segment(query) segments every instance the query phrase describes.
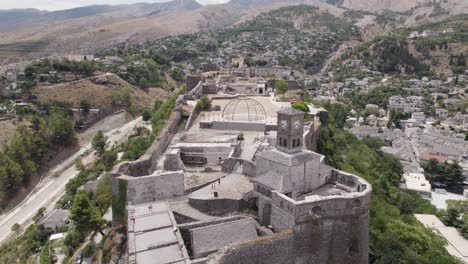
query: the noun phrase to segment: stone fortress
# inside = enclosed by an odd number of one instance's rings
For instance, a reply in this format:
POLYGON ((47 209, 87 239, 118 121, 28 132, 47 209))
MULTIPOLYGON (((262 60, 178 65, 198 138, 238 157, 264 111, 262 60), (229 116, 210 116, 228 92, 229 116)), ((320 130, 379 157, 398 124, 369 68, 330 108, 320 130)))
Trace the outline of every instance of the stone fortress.
POLYGON ((290 103, 277 102, 268 89, 261 95, 243 94, 210 94, 212 110, 199 112, 191 111, 185 131, 179 132, 182 108, 188 105, 195 105, 203 85, 201 81, 193 91, 178 99, 177 104, 163 131, 146 154, 137 161, 120 163, 112 172, 113 194, 112 212, 114 225, 126 225, 128 234, 127 247, 127 263, 151 263, 164 264, 187 263, 264 264, 305 263, 368 263, 368 232, 371 185, 361 178, 338 170, 324 164, 324 156, 313 151, 313 134, 318 124, 323 123, 323 114, 313 110, 312 122, 304 120, 305 114, 290 107, 290 103))

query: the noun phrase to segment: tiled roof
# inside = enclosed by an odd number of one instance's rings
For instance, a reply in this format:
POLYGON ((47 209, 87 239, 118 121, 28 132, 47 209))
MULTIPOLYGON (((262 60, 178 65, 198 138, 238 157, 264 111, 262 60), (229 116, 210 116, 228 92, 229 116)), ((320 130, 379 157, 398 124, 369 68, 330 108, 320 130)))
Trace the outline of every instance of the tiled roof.
POLYGON ((435 159, 440 162, 443 162, 447 160, 447 157, 442 156, 437 154, 438 153, 432 152, 424 152, 420 154, 420 159, 426 160, 435 159))

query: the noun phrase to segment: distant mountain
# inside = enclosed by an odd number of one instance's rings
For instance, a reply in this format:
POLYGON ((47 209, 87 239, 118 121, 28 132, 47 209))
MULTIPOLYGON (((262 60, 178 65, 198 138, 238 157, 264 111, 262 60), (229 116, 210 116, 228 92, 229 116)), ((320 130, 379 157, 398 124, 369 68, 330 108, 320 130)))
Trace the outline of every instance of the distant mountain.
POLYGON ((82 7, 61 11, 48 12, 35 9, 22 9, 4 10, 0 10, 0 31, 7 32, 12 32, 22 27, 40 23, 48 23, 62 21, 64 20, 96 15, 112 11, 119 10, 119 6, 101 5, 90 6, 82 7))
POLYGON ((0 10, 0 32, 13 32, 21 28, 37 24, 45 24, 80 18, 100 15, 108 13, 114 13, 131 14, 135 17, 141 16, 152 15, 162 12, 181 9, 188 10, 194 10, 203 6, 194 0, 175 0, 170 2, 158 3, 140 3, 129 5, 118 5, 114 6, 110 5, 96 5, 81 7, 65 10, 51 12, 34 9, 24 9, 0 10))
POLYGON ((52 12, 29 9, 0 11, 0 65, 30 58, 71 53, 91 54, 119 43, 139 43, 158 39, 173 35, 225 28, 254 18, 261 13, 289 5, 308 4, 317 6, 337 16, 351 9, 364 11, 347 13, 360 19, 365 23, 356 21, 369 38, 392 30, 394 26, 411 26, 428 20, 437 21, 454 14, 468 13, 468 0, 453 0, 437 2, 430 0, 232 0, 225 4, 203 6, 194 0, 174 0, 169 2, 159 3, 142 3, 127 5, 97 5, 52 12), (390 9, 395 12, 388 12, 383 15, 369 12, 381 12, 385 9, 390 9))

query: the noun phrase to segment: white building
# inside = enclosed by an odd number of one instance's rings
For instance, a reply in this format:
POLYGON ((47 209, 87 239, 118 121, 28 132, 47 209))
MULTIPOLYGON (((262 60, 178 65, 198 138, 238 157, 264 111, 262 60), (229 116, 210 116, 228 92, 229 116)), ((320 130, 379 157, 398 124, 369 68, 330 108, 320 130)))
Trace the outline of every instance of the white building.
POLYGON ((405 189, 416 191, 419 194, 424 198, 428 198, 428 200, 431 196, 431 185, 429 181, 425 178, 424 174, 418 173, 405 173, 404 175, 403 173, 403 178, 405 185, 405 189))

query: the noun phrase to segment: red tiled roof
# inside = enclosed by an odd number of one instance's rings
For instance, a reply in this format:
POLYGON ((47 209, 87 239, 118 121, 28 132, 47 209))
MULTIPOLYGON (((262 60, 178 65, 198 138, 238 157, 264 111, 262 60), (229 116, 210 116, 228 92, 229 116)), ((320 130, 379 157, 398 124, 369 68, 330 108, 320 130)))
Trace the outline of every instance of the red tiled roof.
POLYGON ((449 159, 445 156, 439 155, 435 152, 424 152, 419 155, 419 156, 421 160, 426 160, 435 159, 439 162, 443 162, 449 159))

